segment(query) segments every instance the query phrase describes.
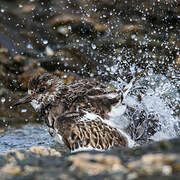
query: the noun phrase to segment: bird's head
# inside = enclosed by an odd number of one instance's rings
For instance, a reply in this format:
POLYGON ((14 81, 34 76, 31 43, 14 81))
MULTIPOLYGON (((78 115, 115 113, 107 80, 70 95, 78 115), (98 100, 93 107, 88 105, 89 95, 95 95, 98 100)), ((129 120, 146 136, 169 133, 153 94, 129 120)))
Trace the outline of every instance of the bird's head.
POLYGON ((58 78, 58 76, 48 73, 46 73, 42 75, 39 74, 35 76, 31 79, 30 80, 28 84, 28 94, 24 97, 15 102, 12 106, 16 106, 21 104, 28 103, 30 102, 33 107, 36 111, 39 111, 43 106, 43 105, 45 106, 54 101, 59 91, 59 89, 62 85, 62 81, 58 78))

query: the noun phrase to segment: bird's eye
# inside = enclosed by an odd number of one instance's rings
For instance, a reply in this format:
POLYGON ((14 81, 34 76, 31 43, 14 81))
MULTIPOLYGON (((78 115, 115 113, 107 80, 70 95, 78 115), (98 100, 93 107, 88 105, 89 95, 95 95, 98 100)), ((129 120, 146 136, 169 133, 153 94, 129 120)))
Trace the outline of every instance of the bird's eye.
POLYGON ((45 88, 40 88, 39 91, 41 93, 43 93, 45 90, 45 88))

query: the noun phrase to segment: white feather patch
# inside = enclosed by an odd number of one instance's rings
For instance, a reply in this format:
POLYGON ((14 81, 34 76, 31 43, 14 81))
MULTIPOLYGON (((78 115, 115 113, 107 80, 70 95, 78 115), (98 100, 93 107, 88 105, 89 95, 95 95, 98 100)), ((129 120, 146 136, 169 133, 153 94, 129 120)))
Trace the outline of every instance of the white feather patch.
POLYGON ((100 119, 102 120, 102 118, 94 113, 90 113, 86 111, 84 111, 85 115, 79 120, 85 122, 86 121, 90 121, 100 119))
POLYGON ((77 149, 70 151, 73 153, 81 151, 92 151, 93 150, 103 152, 101 151, 105 151, 100 149, 99 149, 91 147, 92 146, 87 146, 89 147, 80 147, 77 149))
POLYGON ((36 100, 34 99, 30 102, 32 106, 35 110, 36 111, 37 111, 41 108, 41 104, 36 100))

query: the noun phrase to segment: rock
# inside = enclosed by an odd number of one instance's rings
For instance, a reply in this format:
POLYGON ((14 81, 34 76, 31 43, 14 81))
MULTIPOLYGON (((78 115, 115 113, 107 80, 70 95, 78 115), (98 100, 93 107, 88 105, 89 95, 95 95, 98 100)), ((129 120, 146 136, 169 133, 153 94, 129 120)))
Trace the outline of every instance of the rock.
POLYGON ((177 56, 175 60, 176 64, 180 66, 180 56, 177 56))
POLYGON ((81 153, 81 154, 69 156, 69 160, 73 162, 73 166, 76 168, 80 169, 82 171, 92 175, 98 174, 107 171, 114 172, 121 171, 125 171, 125 168, 121 163, 120 159, 114 156, 110 155, 104 156, 106 155, 100 154, 93 155, 86 153, 81 153))
POLYGON ((21 168, 18 166, 12 164, 8 164, 4 166, 1 170, 2 173, 9 174, 15 176, 22 174, 21 173, 21 168))
POLYGON ((8 161, 8 162, 13 163, 11 162, 16 162, 18 160, 23 160, 24 158, 24 154, 21 152, 17 150, 14 150, 10 152, 5 155, 5 156, 8 161))
POLYGON ((26 13, 28 13, 35 10, 36 9, 36 5, 34 4, 28 4, 30 5, 25 5, 21 8, 21 12, 26 13))
POLYGON ((116 180, 118 179, 122 180, 126 179, 130 180, 135 179, 151 179, 155 180, 168 179, 179 180, 180 168, 180 154, 179 150, 180 144, 180 139, 177 138, 172 140, 168 140, 169 144, 171 144, 172 149, 166 149, 161 146, 162 142, 158 142, 143 146, 132 149, 115 148, 111 150, 102 152, 96 151, 91 151, 71 153, 67 153, 62 155, 53 149, 49 148, 41 147, 33 147, 26 151, 19 151, 15 150, 7 154, 0 155, 0 174, 1 180, 28 179, 41 180, 48 179, 57 180, 62 179, 66 180, 85 179, 93 180, 94 179, 98 180, 105 179, 112 179, 116 180))
POLYGON ((30 148, 29 151, 30 152, 32 152, 38 155, 43 156, 61 156, 61 153, 55 150, 55 149, 39 146, 34 146, 30 148))
POLYGON ((26 60, 26 57, 21 55, 16 55, 13 57, 15 62, 20 63, 25 60, 26 60))
POLYGON ((149 155, 144 155, 141 159, 142 163, 149 164, 171 164, 174 160, 175 162, 176 157, 177 157, 175 153, 175 155, 171 154, 168 154, 168 157, 167 155, 159 154, 147 154, 149 155))
POLYGON ((129 24, 131 25, 126 25, 121 29, 118 31, 117 31, 116 35, 119 33, 125 33, 136 32, 144 29, 143 28, 142 26, 137 24, 138 25, 129 24))
POLYGON ((167 154, 169 155, 161 154, 149 154, 142 156, 142 158, 141 159, 137 161, 133 161, 128 164, 128 168, 129 170, 138 172, 141 175, 147 174, 152 175, 158 173, 166 175, 170 175, 173 171, 173 167, 176 163, 177 160, 180 164, 180 158, 178 158, 178 154, 167 154))
MULTIPOLYGON (((94 18, 83 17, 79 15, 65 14, 61 15, 59 15, 52 18, 50 22, 51 26, 66 27, 63 25, 71 25, 72 31, 73 29, 76 30, 82 28, 88 28, 85 26, 92 27, 95 31, 100 32, 104 32, 109 28, 103 24, 97 23, 94 18), (79 28, 76 27, 80 26, 79 27, 79 28)), ((67 33, 66 34, 70 32, 71 31, 67 31, 67 33)), ((63 32, 62 34, 64 34, 63 32)))

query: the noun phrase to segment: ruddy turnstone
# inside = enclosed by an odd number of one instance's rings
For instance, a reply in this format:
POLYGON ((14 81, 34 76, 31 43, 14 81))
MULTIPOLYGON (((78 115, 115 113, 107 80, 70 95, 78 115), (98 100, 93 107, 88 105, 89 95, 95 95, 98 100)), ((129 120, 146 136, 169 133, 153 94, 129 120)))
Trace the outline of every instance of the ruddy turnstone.
POLYGON ((56 75, 46 73, 42 75, 37 75, 30 80, 28 86, 28 95, 14 103, 13 106, 21 104, 30 102, 34 109, 45 122, 49 128, 50 135, 54 137, 56 141, 63 144, 71 151, 76 150, 82 148, 88 148, 101 150, 105 150, 115 146, 128 146, 128 138, 125 133, 109 124, 111 118, 116 118, 118 112, 117 111, 118 107, 122 104, 123 96, 117 92, 108 90, 108 88, 102 84, 94 81, 84 80, 80 80, 70 84, 65 85, 56 75))

